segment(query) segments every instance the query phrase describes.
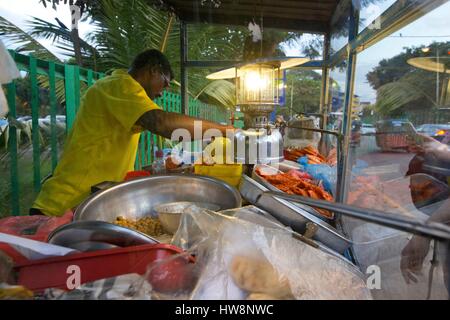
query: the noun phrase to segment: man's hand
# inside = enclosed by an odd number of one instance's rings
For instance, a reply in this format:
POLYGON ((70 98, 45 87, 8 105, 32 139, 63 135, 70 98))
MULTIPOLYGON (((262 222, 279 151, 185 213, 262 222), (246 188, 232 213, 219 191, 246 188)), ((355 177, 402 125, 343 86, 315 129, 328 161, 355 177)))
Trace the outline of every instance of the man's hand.
POLYGON ((430 154, 432 155, 439 160, 444 161, 450 161, 450 148, 446 145, 430 137, 428 137, 429 139, 424 143, 423 148, 425 154, 430 154))
POLYGON ((424 152, 424 143, 430 142, 430 139, 434 140, 434 139, 428 136, 418 133, 411 136, 412 135, 407 135, 406 139, 408 144, 408 148, 409 152, 415 153, 418 154, 423 154, 424 152))
POLYGON ((418 140, 408 137, 408 150, 413 153, 422 154, 432 155, 439 160, 446 161, 450 161, 450 149, 447 145, 440 142, 431 137, 421 134, 417 134, 421 141, 423 142, 419 144, 414 140, 418 140))
POLYGON ((424 260, 428 253, 430 245, 430 239, 425 237, 413 236, 412 238, 405 247, 402 251, 401 256, 400 268, 404 279, 407 284, 411 282, 418 283, 417 276, 422 275, 422 269, 424 260))

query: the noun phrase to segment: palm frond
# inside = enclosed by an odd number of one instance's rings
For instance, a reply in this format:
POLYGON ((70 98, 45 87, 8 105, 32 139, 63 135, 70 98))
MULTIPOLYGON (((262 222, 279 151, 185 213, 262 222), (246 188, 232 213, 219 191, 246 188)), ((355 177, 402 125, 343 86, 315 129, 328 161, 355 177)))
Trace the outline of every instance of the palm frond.
POLYGON ((60 62, 60 60, 49 50, 29 34, 6 19, 0 16, 0 37, 6 40, 7 43, 14 46, 17 46, 15 50, 18 52, 26 54, 31 54, 36 58, 60 62))
POLYGON ((202 89, 200 91, 195 98, 196 99, 200 98, 202 95, 206 95, 210 98, 214 99, 216 101, 221 105, 225 107, 232 107, 236 104, 235 93, 235 85, 229 81, 225 80, 216 80, 209 83, 202 89))
POLYGON ((404 106, 409 103, 422 98, 425 98, 435 105, 435 101, 429 97, 417 86, 405 80, 401 81, 392 82, 384 85, 377 89, 377 95, 376 110, 381 114, 388 114, 404 106))
MULTIPOLYGON (((60 26, 41 19, 34 16, 31 20, 27 21, 28 26, 29 30, 29 35, 36 38, 41 38, 51 40, 55 43, 57 47, 63 50, 64 54, 70 57, 74 57, 74 51, 72 35, 70 30, 64 28, 60 26)), ((96 50, 93 46, 86 41, 80 38, 80 44, 81 52, 84 57, 90 57, 96 50)))

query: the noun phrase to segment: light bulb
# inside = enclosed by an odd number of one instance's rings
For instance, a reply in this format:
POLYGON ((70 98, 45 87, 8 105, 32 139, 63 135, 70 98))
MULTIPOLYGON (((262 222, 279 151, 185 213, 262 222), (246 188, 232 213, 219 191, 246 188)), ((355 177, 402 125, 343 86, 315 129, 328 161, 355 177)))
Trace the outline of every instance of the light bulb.
POLYGON ((247 73, 245 80, 246 87, 251 91, 257 91, 261 89, 265 89, 268 85, 268 81, 267 77, 261 76, 258 72, 252 71, 251 71, 247 73))

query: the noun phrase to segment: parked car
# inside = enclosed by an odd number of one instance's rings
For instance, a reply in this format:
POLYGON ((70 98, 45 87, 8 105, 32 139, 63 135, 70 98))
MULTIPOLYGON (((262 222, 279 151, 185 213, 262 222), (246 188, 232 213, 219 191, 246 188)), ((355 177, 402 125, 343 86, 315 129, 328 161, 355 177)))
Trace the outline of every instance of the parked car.
POLYGON ((361 134, 364 135, 374 135, 376 132, 375 126, 372 124, 363 123, 361 129, 361 134))
POLYGON ((416 134, 416 130, 411 122, 407 120, 401 119, 391 119, 387 120, 382 120, 377 122, 375 126, 376 128, 376 142, 378 147, 383 151, 408 150, 409 145, 408 140, 408 135, 412 135, 416 134))
MULTIPOLYGON (((433 138, 439 141, 442 141, 446 135, 450 134, 450 124, 423 124, 417 128, 417 132, 424 134, 433 138)), ((449 141, 446 143, 450 143, 449 141)))

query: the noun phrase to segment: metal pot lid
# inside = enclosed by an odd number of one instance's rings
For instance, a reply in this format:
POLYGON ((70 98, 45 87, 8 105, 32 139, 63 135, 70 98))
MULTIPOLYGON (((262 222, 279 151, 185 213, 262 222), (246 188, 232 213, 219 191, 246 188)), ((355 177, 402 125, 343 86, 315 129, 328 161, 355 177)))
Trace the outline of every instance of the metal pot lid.
POLYGON ((146 244, 154 244, 159 243, 159 241, 141 232, 103 221, 76 221, 62 226, 54 230, 48 237, 48 243, 56 244, 62 246, 68 247, 75 246, 79 243, 84 242, 94 242, 107 244, 121 247, 125 247, 146 244))

